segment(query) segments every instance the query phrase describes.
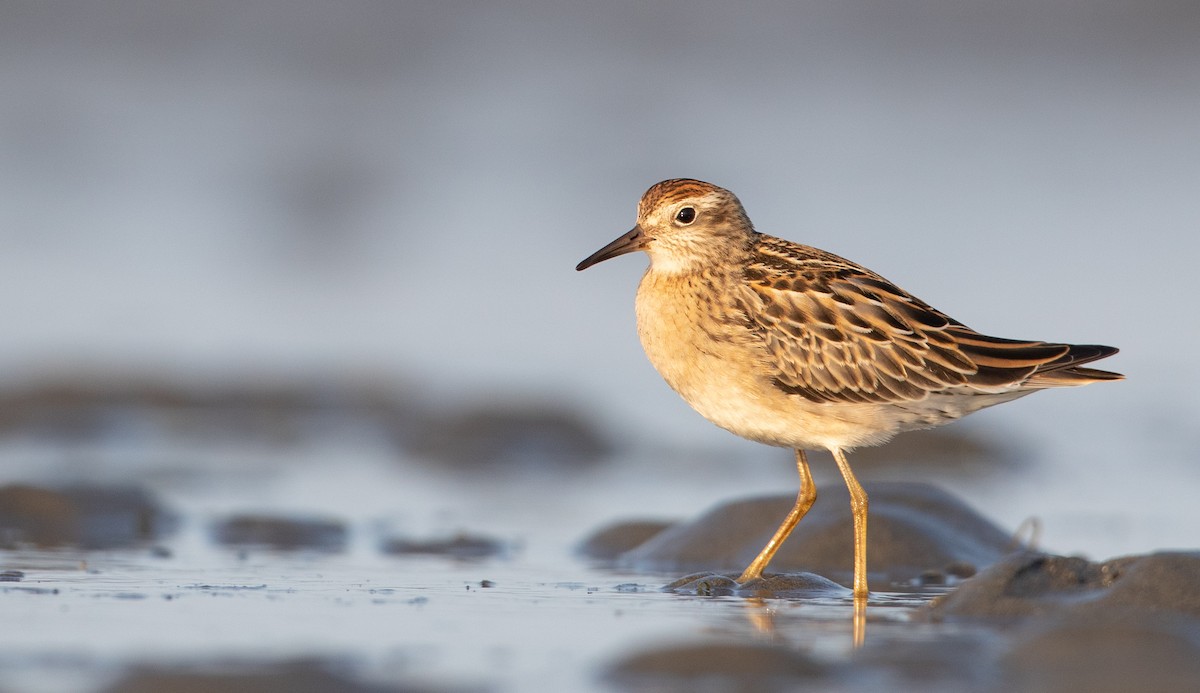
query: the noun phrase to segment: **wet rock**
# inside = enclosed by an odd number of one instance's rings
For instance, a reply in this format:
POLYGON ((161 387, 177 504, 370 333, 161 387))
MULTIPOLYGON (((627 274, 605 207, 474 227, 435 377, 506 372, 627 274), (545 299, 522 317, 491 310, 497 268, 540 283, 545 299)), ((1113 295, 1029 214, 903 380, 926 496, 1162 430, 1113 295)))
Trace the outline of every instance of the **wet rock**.
POLYGON ((400 693, 438 690, 426 686, 380 685, 367 684, 337 673, 337 667, 313 661, 271 663, 219 662, 189 667, 135 669, 106 689, 104 693, 206 693, 210 691, 235 691, 239 693, 400 693))
POLYGON ((1154 615, 1134 609, 1120 609, 1109 613, 1096 612, 1051 619, 1038 623, 1019 635, 1016 643, 1002 659, 1001 664, 1011 689, 1033 693, 1072 693, 1079 690, 1094 693, 1124 693, 1128 691, 1195 691, 1200 681, 1200 620, 1154 615))
POLYGON ((651 520, 635 520, 615 523, 601 528, 583 540, 576 550, 582 556, 598 562, 606 563, 614 561, 622 554, 635 548, 676 523, 667 521, 651 520))
POLYGON ((807 657, 783 647, 759 644, 732 644, 715 643, 666 647, 630 656, 614 664, 605 675, 608 680, 626 690, 664 692, 684 691, 761 692, 798 690, 800 686, 819 680, 825 675, 825 667, 807 657))
POLYGON ((1012 641, 996 667, 1005 682, 1002 689, 1044 693, 1150 691, 1193 691, 1200 680, 1200 552, 1170 552, 1124 557, 1097 564, 1081 558, 1024 552, 1006 557, 916 613, 913 619, 969 621, 991 627, 1004 625, 1012 641))
POLYGON ((299 518, 258 515, 240 515, 216 523, 213 528, 214 539, 222 545, 238 547, 259 547, 282 551, 307 550, 311 551, 338 552, 344 550, 349 533, 344 523, 337 520, 317 518, 299 518))
POLYGON ((976 478, 1012 473, 1022 468, 1033 456, 1024 451, 1012 440, 999 441, 978 430, 974 430, 969 423, 965 425, 904 433, 884 446, 862 448, 854 451, 852 461, 857 474, 869 478, 875 472, 886 470, 900 470, 917 478, 976 478))
POLYGON ((725 575, 710 573, 699 573, 680 578, 663 587, 663 591, 700 596, 728 596, 774 598, 837 598, 850 596, 852 591, 824 577, 811 573, 774 574, 740 584, 735 581, 740 573, 725 575))
POLYGON ((377 380, 273 381, 257 378, 222 383, 161 379, 135 374, 82 374, 35 382, 25 387, 0 391, 0 435, 22 435, 57 441, 89 441, 134 435, 145 438, 234 441, 273 445, 293 443, 317 431, 325 433, 369 426, 382 430, 387 436, 404 437, 416 423, 412 408, 396 394, 401 390, 380 387, 377 380))
POLYGON ((1119 558, 1103 563, 1093 563, 1081 558, 1025 552, 1012 555, 965 582, 956 590, 933 601, 923 612, 924 617, 936 620, 949 617, 1005 619, 1071 612, 1078 615, 1112 613, 1125 609, 1138 613, 1174 613, 1200 618, 1200 552, 1167 552, 1119 558))
MULTIPOLYGON (((877 586, 910 584, 932 571, 951 577, 994 562, 1011 550, 1011 537, 950 494, 928 484, 880 482, 863 485, 870 498, 868 534, 868 569, 877 586)), ((741 571, 760 551, 794 503, 794 496, 779 496, 730 502, 714 509, 692 522, 679 524, 652 537, 640 546, 622 555, 616 563, 623 568, 642 571, 669 572, 704 570, 741 571)), ((768 570, 781 573, 812 571, 847 584, 852 580, 853 562, 852 518, 847 490, 842 487, 820 490, 815 504, 777 553, 768 570)))
POLYGON ((610 445, 582 416, 562 406, 546 405, 514 406, 496 404, 479 406, 431 419, 413 435, 410 450, 414 453, 450 467, 516 471, 555 468, 572 468, 592 464, 607 456, 611 450, 610 445))
POLYGON ((73 546, 86 549, 100 549, 129 547, 161 539, 175 532, 178 526, 178 517, 159 506, 145 490, 131 486, 113 486, 109 487, 76 485, 59 488, 47 488, 23 485, 0 486, 0 547, 12 548, 24 545, 43 547, 73 546))
POLYGON ((426 555, 443 556, 463 560, 475 560, 506 555, 512 548, 505 542, 493 538, 463 534, 458 534, 452 537, 440 539, 418 540, 398 537, 389 539, 382 544, 381 551, 386 554, 399 556, 410 555, 426 555))
MULTIPOLYGON (((996 686, 997 682, 1003 680, 1003 669, 997 661, 1007 642, 987 631, 955 631, 948 633, 925 633, 877 641, 872 638, 873 623, 868 623, 865 646, 856 653, 849 674, 859 685, 849 686, 844 690, 864 690, 929 692, 992 691, 999 693, 1024 689, 996 686)), ((868 607, 868 620, 874 607, 868 607)))

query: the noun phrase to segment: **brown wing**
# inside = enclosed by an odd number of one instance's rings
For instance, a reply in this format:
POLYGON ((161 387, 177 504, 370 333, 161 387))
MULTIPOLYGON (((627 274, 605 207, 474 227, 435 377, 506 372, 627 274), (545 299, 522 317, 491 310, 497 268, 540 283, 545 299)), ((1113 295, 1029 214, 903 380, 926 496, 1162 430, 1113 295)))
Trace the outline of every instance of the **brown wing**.
POLYGON ((985 391, 1004 391, 1023 384, 1040 371, 1068 374, 1074 366, 1115 352, 1109 347, 1077 347, 1033 341, 1008 340, 981 335, 935 309, 876 274, 835 255, 760 234, 754 259, 744 275, 751 290, 747 300, 758 304, 747 311, 777 369, 776 387, 816 402, 889 402, 919 400, 934 392, 965 385, 985 391))

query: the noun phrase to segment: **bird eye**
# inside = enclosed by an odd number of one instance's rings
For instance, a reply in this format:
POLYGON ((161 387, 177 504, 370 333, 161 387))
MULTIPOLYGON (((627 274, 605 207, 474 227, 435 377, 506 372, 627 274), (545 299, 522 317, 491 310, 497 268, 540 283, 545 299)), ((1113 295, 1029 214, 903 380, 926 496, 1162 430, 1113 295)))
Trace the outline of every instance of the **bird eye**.
POLYGON ((692 223, 696 219, 697 213, 695 208, 688 206, 680 209, 675 216, 675 221, 682 225, 687 225, 692 223))

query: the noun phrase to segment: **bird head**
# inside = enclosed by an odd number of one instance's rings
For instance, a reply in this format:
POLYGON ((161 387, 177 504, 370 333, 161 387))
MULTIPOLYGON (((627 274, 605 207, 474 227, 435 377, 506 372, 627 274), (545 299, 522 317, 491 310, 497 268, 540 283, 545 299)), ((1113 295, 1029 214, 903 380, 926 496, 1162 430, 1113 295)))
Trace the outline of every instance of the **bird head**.
POLYGON ((578 264, 576 270, 583 270, 602 261, 635 251, 644 251, 650 256, 652 269, 657 272, 680 273, 699 270, 706 266, 724 261, 748 247, 753 228, 739 200, 730 192, 715 185, 692 179, 671 179, 652 186, 643 196, 639 204, 637 225, 578 264))

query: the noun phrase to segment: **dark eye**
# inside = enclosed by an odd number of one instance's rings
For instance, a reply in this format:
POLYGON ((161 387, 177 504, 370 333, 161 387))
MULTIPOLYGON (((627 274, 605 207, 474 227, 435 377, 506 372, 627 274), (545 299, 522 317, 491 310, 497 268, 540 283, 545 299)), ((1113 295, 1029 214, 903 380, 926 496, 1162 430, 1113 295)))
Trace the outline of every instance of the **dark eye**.
POLYGON ((690 224, 695 220, 697 215, 696 210, 692 207, 688 206, 680 209, 677 213, 675 219, 680 224, 685 225, 690 224))

